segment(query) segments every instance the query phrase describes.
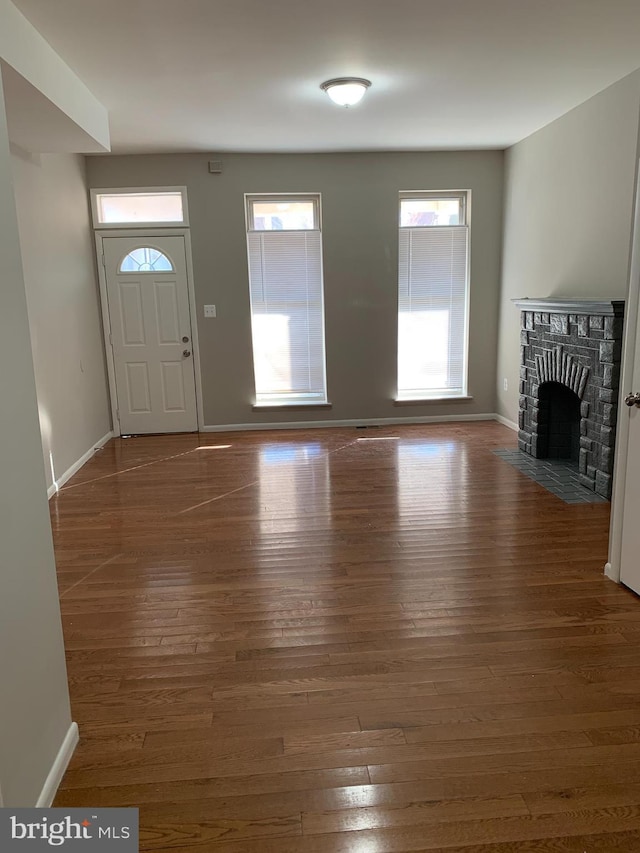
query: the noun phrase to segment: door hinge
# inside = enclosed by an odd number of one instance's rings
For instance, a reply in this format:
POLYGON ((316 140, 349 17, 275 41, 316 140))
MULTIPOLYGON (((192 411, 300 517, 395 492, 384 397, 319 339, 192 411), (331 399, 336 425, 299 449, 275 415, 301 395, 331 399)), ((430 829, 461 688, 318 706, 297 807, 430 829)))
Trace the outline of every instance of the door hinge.
POLYGON ((109 343, 112 347, 113 346, 113 342, 112 335, 113 334, 109 333, 109 343))
POLYGON ((104 253, 102 253, 101 256, 101 261, 104 268, 106 269, 106 262, 104 253))

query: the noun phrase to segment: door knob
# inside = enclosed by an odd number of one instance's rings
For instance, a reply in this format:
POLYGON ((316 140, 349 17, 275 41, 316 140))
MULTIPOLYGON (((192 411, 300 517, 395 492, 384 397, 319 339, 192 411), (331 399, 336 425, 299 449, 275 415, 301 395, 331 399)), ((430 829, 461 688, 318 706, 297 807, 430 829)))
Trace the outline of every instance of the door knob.
POLYGON ((185 358, 189 357, 191 355, 191 351, 187 349, 185 349, 182 354, 185 358))
POLYGON ((631 407, 636 406, 640 408, 640 393, 630 393, 623 399, 627 406, 631 407))

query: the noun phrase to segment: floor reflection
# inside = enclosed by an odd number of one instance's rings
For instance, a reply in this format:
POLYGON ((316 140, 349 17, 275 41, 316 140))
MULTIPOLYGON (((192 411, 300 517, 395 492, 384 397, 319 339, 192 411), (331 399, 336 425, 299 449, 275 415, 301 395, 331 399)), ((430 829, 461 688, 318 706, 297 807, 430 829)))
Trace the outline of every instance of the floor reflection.
POLYGON ((403 440, 396 445, 398 480, 398 508, 400 519, 409 520, 425 511, 441 513, 450 510, 459 509, 465 504, 468 486, 469 469, 466 444, 447 440, 435 441, 413 440, 403 440), (434 505, 434 496, 437 501, 434 505))
POLYGON ((294 533, 328 524, 331 506, 328 454, 320 442, 281 442, 264 444, 260 447, 258 460, 259 522, 260 533, 265 536, 276 534, 294 533))

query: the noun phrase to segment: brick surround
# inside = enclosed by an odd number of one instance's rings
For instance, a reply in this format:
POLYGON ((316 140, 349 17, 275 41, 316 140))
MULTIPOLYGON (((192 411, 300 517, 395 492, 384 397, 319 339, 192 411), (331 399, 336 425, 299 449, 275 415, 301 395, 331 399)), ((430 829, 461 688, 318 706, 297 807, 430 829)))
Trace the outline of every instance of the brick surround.
POLYGON ((570 432, 575 429, 577 440, 574 447, 581 485, 608 499, 611 495, 621 357, 624 305, 622 300, 608 301, 544 299, 522 299, 513 301, 521 310, 519 436, 519 449, 537 458, 557 455, 553 449, 570 443, 570 432), (575 401, 575 423, 549 424, 550 413, 562 411, 561 420, 566 420, 572 410, 575 401), (561 399, 561 403, 550 404, 550 400, 561 399))

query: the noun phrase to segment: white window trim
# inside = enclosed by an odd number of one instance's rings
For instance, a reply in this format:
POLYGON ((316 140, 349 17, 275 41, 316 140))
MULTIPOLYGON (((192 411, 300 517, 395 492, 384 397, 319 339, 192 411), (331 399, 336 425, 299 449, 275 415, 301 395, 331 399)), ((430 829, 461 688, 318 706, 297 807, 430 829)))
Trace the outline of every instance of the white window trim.
MULTIPOLYGON (((396 385, 396 395, 393 401, 394 405, 418 405, 422 403, 455 402, 473 401, 473 397, 469 392, 469 347, 471 272, 470 266, 471 256, 471 223, 472 189, 458 189, 454 190, 414 190, 400 191, 398 199, 398 231, 410 228, 428 228, 449 227, 453 226, 400 226, 401 208, 401 201, 405 199, 430 198, 459 198, 462 202, 461 210, 463 222, 454 227, 465 227, 468 233, 467 243, 465 303, 465 320, 463 348, 464 366, 462 388, 458 394, 444 394, 436 392, 432 395, 426 393, 421 396, 401 396, 396 385)), ((398 371, 396 365, 396 382, 398 377, 398 371)))
POLYGON ((170 228, 189 227, 189 216, 186 186, 172 186, 156 187, 146 187, 92 188, 90 192, 91 208, 93 228, 97 230, 127 229, 160 228, 170 228), (125 195, 140 193, 144 194, 177 193, 181 193, 182 199, 183 219, 179 220, 159 222, 155 221, 145 222, 128 222, 106 223, 100 222, 98 212, 98 196, 104 194, 116 195, 121 194, 125 195))

